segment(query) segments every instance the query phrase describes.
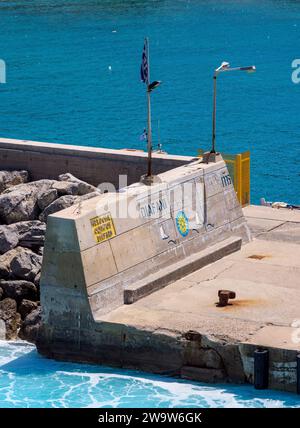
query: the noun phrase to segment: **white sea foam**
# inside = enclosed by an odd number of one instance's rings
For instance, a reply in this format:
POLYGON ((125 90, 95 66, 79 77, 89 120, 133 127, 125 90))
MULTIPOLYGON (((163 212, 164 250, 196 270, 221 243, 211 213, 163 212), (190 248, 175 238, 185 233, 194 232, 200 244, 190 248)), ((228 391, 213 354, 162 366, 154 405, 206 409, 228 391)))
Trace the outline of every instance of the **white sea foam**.
POLYGON ((20 356, 25 354, 35 349, 35 346, 27 342, 23 341, 6 341, 0 340, 0 367, 5 364, 9 362, 14 360, 20 356))
POLYGON ((115 370, 105 367, 58 362, 40 357, 35 350, 34 346, 23 341, 9 342, 0 341, 0 377, 1 381, 0 398, 0 407, 118 407, 228 407, 284 407, 297 405, 297 397, 291 394, 284 394, 268 391, 255 391, 252 386, 208 385, 184 381, 127 370, 115 370))

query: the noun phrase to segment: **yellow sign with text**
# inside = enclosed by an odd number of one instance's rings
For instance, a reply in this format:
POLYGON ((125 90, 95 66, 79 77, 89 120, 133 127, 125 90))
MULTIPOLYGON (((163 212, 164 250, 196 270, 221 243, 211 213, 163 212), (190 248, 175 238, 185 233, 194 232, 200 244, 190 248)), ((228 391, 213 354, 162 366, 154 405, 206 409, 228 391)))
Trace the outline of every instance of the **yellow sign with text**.
POLYGON ((97 243, 101 243, 112 238, 117 235, 116 234, 115 227, 110 213, 101 216, 97 216, 90 219, 91 224, 94 236, 97 243))

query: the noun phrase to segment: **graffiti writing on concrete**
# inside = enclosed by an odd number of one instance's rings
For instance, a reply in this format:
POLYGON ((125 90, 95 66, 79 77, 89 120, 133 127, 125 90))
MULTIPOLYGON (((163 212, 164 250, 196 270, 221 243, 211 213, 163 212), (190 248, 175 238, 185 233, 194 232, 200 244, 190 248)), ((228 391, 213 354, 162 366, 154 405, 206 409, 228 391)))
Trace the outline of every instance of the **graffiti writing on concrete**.
POLYGON ((140 206, 140 213, 142 218, 147 218, 158 217, 160 216, 169 209, 169 206, 167 200, 163 198, 162 198, 155 201, 152 201, 140 206))
POLYGON ((226 187, 232 184, 232 180, 229 174, 225 175, 224 174, 221 178, 222 186, 225 187, 226 187))

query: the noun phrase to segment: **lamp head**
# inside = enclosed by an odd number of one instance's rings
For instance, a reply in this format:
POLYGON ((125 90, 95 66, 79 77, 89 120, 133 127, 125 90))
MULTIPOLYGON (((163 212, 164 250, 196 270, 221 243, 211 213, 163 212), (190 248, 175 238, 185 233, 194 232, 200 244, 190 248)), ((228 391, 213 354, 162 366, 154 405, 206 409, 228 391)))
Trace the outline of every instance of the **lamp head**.
POLYGON ((230 67, 230 63, 228 62, 222 62, 220 67, 221 69, 225 69, 230 67))
POLYGON ((154 81, 148 85, 148 92, 150 92, 160 85, 161 83, 161 81, 154 81))
POLYGON ((227 70, 230 66, 229 62, 227 62, 223 61, 221 64, 215 71, 216 74, 223 71, 227 70))
POLYGON ((247 70, 248 73, 252 73, 256 72, 256 66, 251 66, 250 65, 249 70, 247 70))

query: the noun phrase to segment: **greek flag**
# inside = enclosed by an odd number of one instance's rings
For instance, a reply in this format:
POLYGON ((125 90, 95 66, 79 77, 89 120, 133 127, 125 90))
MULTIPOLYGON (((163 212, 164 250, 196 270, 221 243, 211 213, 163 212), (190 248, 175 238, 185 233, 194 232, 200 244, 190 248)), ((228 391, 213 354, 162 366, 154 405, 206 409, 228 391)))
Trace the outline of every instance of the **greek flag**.
POLYGON ((142 60, 140 72, 141 76, 141 81, 147 84, 149 83, 148 74, 148 67, 147 48, 147 41, 145 41, 145 42, 142 55, 142 60))

